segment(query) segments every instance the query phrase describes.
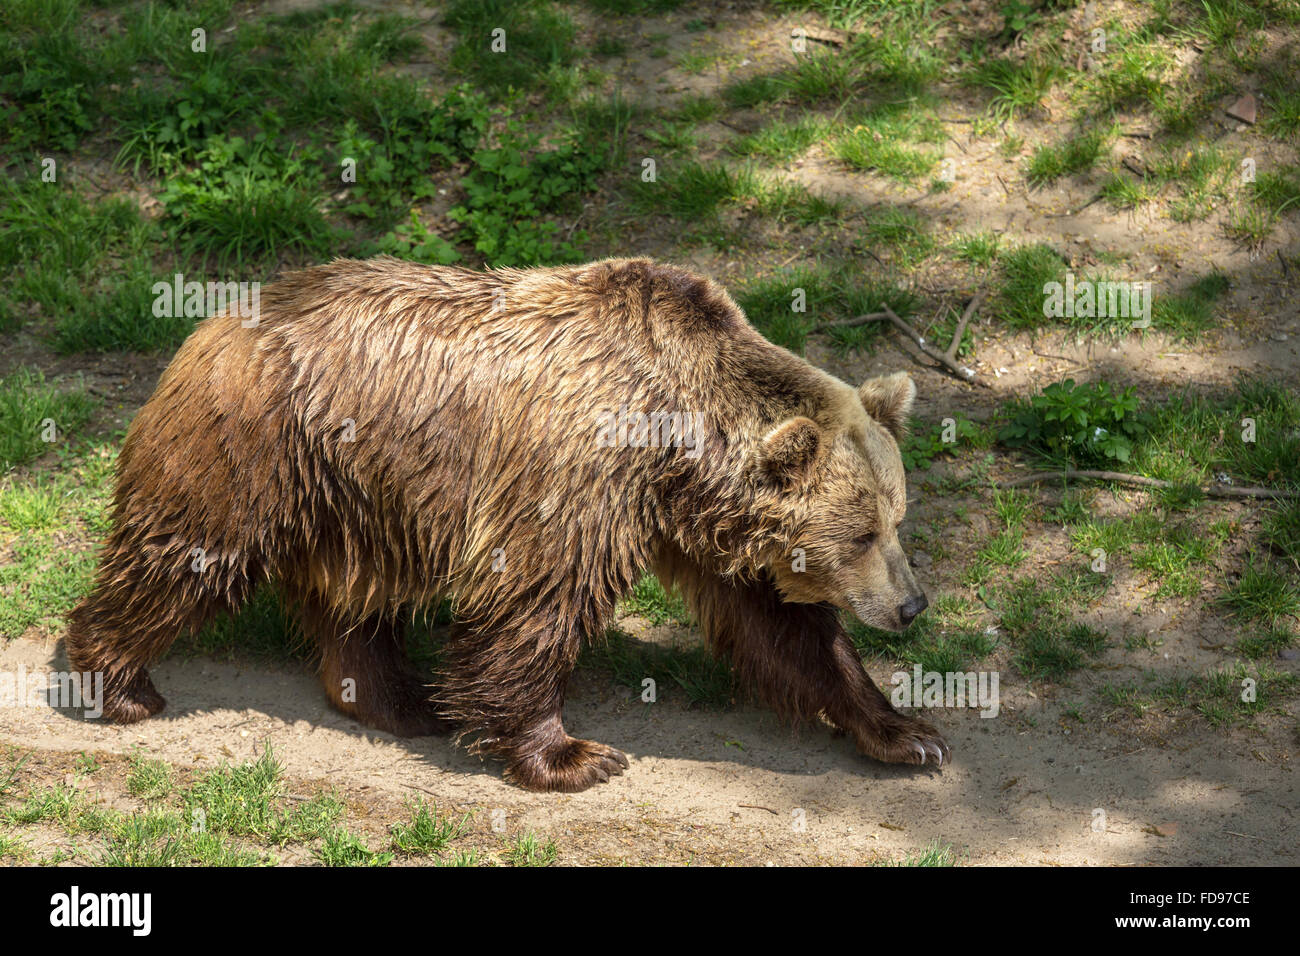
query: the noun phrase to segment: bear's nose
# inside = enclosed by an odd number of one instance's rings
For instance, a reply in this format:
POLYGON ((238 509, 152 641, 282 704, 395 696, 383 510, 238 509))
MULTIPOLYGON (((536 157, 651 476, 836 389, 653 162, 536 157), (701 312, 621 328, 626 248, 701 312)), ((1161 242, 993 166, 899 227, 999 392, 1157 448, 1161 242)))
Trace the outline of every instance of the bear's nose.
POLYGON ((899 615, 904 626, 907 626, 911 621, 928 607, 928 599, 924 593, 919 594, 910 598, 899 607, 899 615))

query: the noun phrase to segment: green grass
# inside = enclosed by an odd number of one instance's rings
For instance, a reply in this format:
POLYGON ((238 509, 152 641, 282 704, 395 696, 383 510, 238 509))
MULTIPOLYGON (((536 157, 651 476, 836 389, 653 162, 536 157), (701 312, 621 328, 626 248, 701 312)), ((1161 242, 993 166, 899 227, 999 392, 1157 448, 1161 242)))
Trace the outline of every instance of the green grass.
POLYGON ((747 167, 734 171, 722 163, 702 163, 692 160, 679 165, 666 163, 658 166, 655 181, 639 180, 633 200, 639 210, 645 212, 662 212, 682 220, 695 221, 714 217, 721 206, 739 198, 754 175, 747 167))
POLYGON ((952 846, 933 841, 917 853, 909 854, 899 861, 874 861, 871 866, 888 867, 950 867, 956 865, 954 852, 952 846))
POLYGON ((1168 216, 1178 222, 1189 222, 1203 219, 1227 200, 1229 195, 1228 187, 1235 164, 1221 149, 1210 143, 1198 142, 1190 146, 1166 150, 1151 160, 1148 171, 1155 182, 1178 193, 1169 200, 1168 216))
POLYGON ((742 180, 736 197, 739 202, 759 214, 780 223, 793 223, 803 226, 838 222, 846 212, 846 202, 815 193, 801 183, 793 182, 770 176, 758 176, 742 180))
POLYGON ((992 232, 979 232, 958 235, 948 244, 954 258, 975 267, 988 268, 998 260, 1002 249, 1002 236, 992 232))
POLYGON ((1230 215, 1224 226, 1225 235, 1249 247, 1259 247, 1270 234, 1276 224, 1276 216, 1255 204, 1245 204, 1237 207, 1230 215))
POLYGON ((251 658, 258 660, 276 662, 308 659, 311 649, 304 641, 288 608, 277 591, 269 586, 262 586, 237 614, 222 614, 195 634, 181 636, 170 653, 189 656, 197 654, 209 659, 232 660, 251 658))
POLYGON ((757 132, 740 137, 730 143, 728 149, 735 154, 742 156, 753 156, 776 162, 785 162, 795 158, 823 140, 830 126, 829 121, 817 115, 805 115, 793 120, 775 120, 757 132))
POLYGON ((1215 315, 1215 305, 1230 287, 1230 281, 1222 272, 1212 272, 1196 280, 1183 293, 1155 295, 1152 310, 1152 324, 1155 329, 1181 341, 1195 341, 1202 335, 1216 326, 1215 315))
MULTIPOLYGON (((863 277, 859 268, 849 262, 830 262, 824 264, 795 266, 740 284, 732 293, 752 324, 772 342, 797 352, 803 352, 809 331, 820 323, 850 318, 877 310, 885 303, 903 318, 912 315, 916 307, 916 295, 888 281, 863 277)), ((870 323, 860 326, 830 330, 830 339, 841 350, 869 347, 879 333, 877 324, 870 323)))
MULTIPOLYGON (((34 826, 55 827, 75 842, 70 852, 62 850, 34 861, 46 865, 68 861, 101 866, 198 866, 219 867, 275 865, 274 849, 300 843, 318 864, 329 866, 388 866, 399 856, 424 857, 429 865, 474 866, 484 863, 477 849, 451 851, 453 843, 469 833, 469 812, 458 821, 446 820, 420 798, 409 803, 409 819, 389 825, 390 846, 376 849, 343 824, 344 805, 333 793, 306 797, 287 795, 282 771, 268 747, 258 758, 233 765, 225 764, 181 786, 180 773, 168 764, 137 752, 132 755, 126 781, 130 796, 146 805, 127 811, 107 807, 86 779, 101 768, 84 753, 74 777, 50 786, 30 786, 18 800, 9 799, 13 783, 28 757, 17 758, 0 776, 0 825, 11 828, 34 826)), ((541 843, 530 833, 501 848, 506 859, 516 865, 549 865, 558 854, 554 842, 541 843)), ((32 862, 32 854, 20 840, 0 841, 0 856, 32 862)))
POLYGON ((1300 211, 1300 169, 1293 167, 1282 170, 1259 172, 1257 177, 1250 190, 1253 201, 1275 219, 1286 213, 1294 214, 1300 211))
POLYGON ((39 369, 21 367, 13 373, 0 379, 0 474, 34 459, 77 434, 79 429, 88 421, 96 403, 93 398, 80 388, 62 388, 47 382, 39 369))
POLYGON ((89 203, 63 183, 42 183, 35 176, 22 180, 0 178, 0 277, 8 279, 9 306, 2 312, 11 328, 20 324, 17 315, 28 311, 58 351, 149 350, 178 344, 193 327, 193 318, 154 316, 152 286, 156 279, 151 260, 160 238, 157 226, 142 219, 132 203, 118 198, 89 203))
POLYGON ((1264 517, 1262 536, 1263 540, 1274 552, 1282 557, 1296 570, 1300 572, 1300 499, 1291 499, 1277 504, 1268 510, 1264 517))
POLYGON ((260 843, 278 845, 303 842, 336 834, 336 823, 343 812, 343 802, 331 795, 321 795, 283 807, 284 790, 281 765, 276 761, 269 746, 255 761, 232 766, 224 765, 203 775, 184 796, 187 819, 202 821, 202 828, 213 832, 254 839, 260 843))
POLYGON ((1156 196, 1155 186, 1146 177, 1136 179, 1125 171, 1118 169, 1114 169, 1106 175, 1101 184, 1100 193, 1115 210, 1134 210, 1152 201, 1156 196))
POLYGON ((999 314, 1006 325, 1013 329, 1033 329, 1049 323, 1043 312, 1045 298, 1044 285, 1049 282, 1062 281, 1067 265, 1056 251, 1043 243, 1018 247, 1002 255, 1002 276, 993 307, 995 314, 999 314))
POLYGON ((734 676, 728 663, 716 657, 703 645, 666 646, 642 642, 615 628, 607 630, 605 640, 592 642, 584 649, 580 665, 609 672, 615 682, 630 688, 639 695, 646 691, 645 679, 653 680, 657 700, 670 692, 681 692, 690 704, 710 709, 724 709, 732 703, 737 692, 734 676))
POLYGON ((109 445, 55 446, 60 462, 59 469, 0 481, 0 548, 9 548, 8 560, 0 564, 0 638, 14 637, 33 627, 45 635, 55 633, 62 625, 63 617, 88 589, 95 563, 95 554, 86 544, 87 539, 99 539, 107 530, 107 507, 115 454, 109 445))
MULTIPOLYGON (((1222 473, 1238 483, 1300 488, 1300 396, 1280 382, 1244 376, 1230 389, 1219 389, 1205 395, 1188 390, 1170 395, 1165 401, 1148 407, 1143 417, 1144 437, 1136 446, 1131 469, 1138 473, 1184 485, 1203 485, 1222 473), (1253 421, 1253 436, 1243 422, 1253 421)), ((1158 495, 1166 505, 1178 504, 1179 493, 1158 495)))
POLYGON ((680 626, 687 626, 690 622, 690 613, 684 600, 676 590, 669 594, 654 575, 646 574, 637 582, 632 591, 620 604, 618 612, 643 617, 653 625, 660 626, 671 623, 680 626))
POLYGON ((1047 579, 1023 578, 1004 585, 990 586, 988 600, 998 618, 999 625, 1012 649, 1011 664, 1027 678, 1061 681, 1074 671, 1091 664, 1109 644, 1106 633, 1073 618, 1074 611, 1096 599, 1107 586, 1106 576, 1089 572, 1066 572, 1047 579))
POLYGON ((1281 671, 1266 663, 1256 663, 1253 667, 1238 661, 1195 675, 1162 675, 1149 671, 1143 674, 1138 682, 1122 685, 1108 684, 1099 689, 1099 696, 1113 708, 1141 717, 1151 712, 1174 714, 1190 712, 1198 714, 1213 727, 1220 728, 1251 724, 1256 716, 1270 712, 1284 713, 1280 695, 1297 685, 1295 675, 1281 671), (1242 699, 1253 693, 1254 699, 1242 699))
POLYGON ((506 859, 512 866, 527 867, 544 867, 552 865, 557 859, 558 851, 554 841, 540 842, 536 835, 530 831, 517 837, 506 853, 506 859))
POLYGON ((195 158, 195 166, 181 168, 168 178, 160 197, 172 226, 172 233, 188 256, 216 262, 218 269, 245 272, 259 262, 280 258, 292 251, 314 258, 323 255, 335 238, 321 210, 315 178, 306 160, 269 142, 212 136, 195 158))
POLYGON ((21 535, 10 543, 11 556, 0 568, 0 638, 8 639, 22 635, 32 628, 43 634, 52 634, 64 625, 64 617, 89 589, 96 563, 94 551, 63 547, 52 532, 21 535))
POLYGON ((831 155, 852 169, 877 173, 902 183, 914 185, 934 169, 942 155, 942 149, 935 144, 941 142, 944 134, 941 126, 928 113, 890 108, 870 112, 844 123, 840 132, 832 137, 828 146, 831 155))
POLYGON ((1238 619, 1245 622, 1275 626, 1279 621, 1300 616, 1300 590, 1296 576, 1265 560, 1251 560, 1244 568, 1239 576, 1219 598, 1219 603, 1238 619))
POLYGON ((1258 628, 1252 633, 1239 637, 1235 646, 1237 653, 1249 660, 1271 659, 1284 649, 1295 646, 1297 642, 1297 633, 1293 630, 1279 624, 1266 628, 1258 628))
POLYGON ((1077 131, 1060 143, 1042 145, 1036 148, 1025 167, 1025 176, 1030 185, 1036 187, 1050 184, 1067 175, 1075 175, 1090 169, 1095 165, 1108 141, 1110 134, 1108 129, 1095 128, 1077 131))
POLYGON ((132 755, 128 780, 128 789, 131 794, 145 800, 157 800, 170 795, 174 788, 174 784, 172 768, 164 761, 146 758, 137 753, 132 755))
POLYGON ((1031 57, 1019 62, 976 55, 963 77, 967 85, 993 93, 987 107, 991 115, 1001 121, 1019 114, 1037 109, 1056 83, 1062 78, 1064 71, 1058 65, 1040 57, 1031 57))
POLYGON ((336 827, 329 830, 324 836, 319 846, 313 849, 313 856, 321 865, 329 867, 382 867, 391 864, 395 855, 388 851, 371 851, 361 838, 342 827, 336 827))
POLYGON ((998 642, 980 623, 978 611, 972 602, 954 595, 942 595, 902 633, 881 630, 867 626, 854 618, 846 617, 845 625, 859 652, 869 657, 882 657, 906 665, 920 665, 924 672, 950 673, 969 670, 996 648, 998 642))
POLYGON ((578 52, 574 44, 577 29, 570 16, 556 4, 543 0, 453 0, 445 8, 444 22, 456 32, 458 39, 451 56, 451 66, 489 90, 501 95, 511 88, 522 90, 555 81, 558 73, 575 61, 578 52), (505 50, 493 52, 494 32, 504 31, 505 50))
POLYGON ((771 74, 762 74, 735 81, 724 88, 722 95, 730 107, 741 109, 746 109, 781 101, 787 94, 787 87, 779 76, 771 74))
POLYGON ((1095 59, 1103 68, 1091 78, 1087 86, 1098 112, 1109 112, 1124 109, 1157 109, 1165 103, 1168 89, 1172 85, 1169 76, 1175 66, 1174 58, 1171 52, 1156 44, 1139 42, 1125 31, 1110 29, 1108 33, 1106 54, 1095 59))
POLYGON ((905 267, 913 266, 932 252, 937 245, 925 221, 918 213, 903 207, 890 206, 873 213, 868 220, 863 231, 863 239, 872 249, 887 250, 893 254, 897 263, 905 267))
POLYGON ((391 825, 390 830, 393 850, 404 855, 438 855, 444 852, 450 843, 466 832, 469 820, 468 813, 459 822, 438 817, 436 807, 428 804, 421 797, 415 799, 410 806, 411 816, 409 823, 399 823, 391 825))
POLYGON ((30 788, 25 798, 19 804, 0 807, 0 822, 12 826, 18 826, 41 823, 56 824, 71 836, 106 832, 115 820, 112 812, 92 804, 78 788, 65 782, 50 786, 30 788))

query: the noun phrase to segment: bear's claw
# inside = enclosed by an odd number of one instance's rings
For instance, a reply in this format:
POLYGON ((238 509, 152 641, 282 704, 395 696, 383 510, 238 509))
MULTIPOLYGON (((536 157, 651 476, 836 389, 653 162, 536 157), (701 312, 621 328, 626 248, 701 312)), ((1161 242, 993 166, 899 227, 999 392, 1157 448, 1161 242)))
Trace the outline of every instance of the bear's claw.
POLYGON ((933 760, 936 766, 942 767, 945 761, 950 761, 950 750, 944 738, 930 724, 915 718, 904 717, 900 715, 897 722, 893 722, 885 729, 872 734, 860 732, 856 735, 859 751, 882 762, 924 765, 933 760))
POLYGON ((627 757, 617 749, 592 741, 566 737, 563 741, 539 754, 534 754, 512 761, 507 770, 507 777, 524 788, 539 791, 579 792, 599 783, 607 782, 612 776, 621 775, 630 765, 627 757))

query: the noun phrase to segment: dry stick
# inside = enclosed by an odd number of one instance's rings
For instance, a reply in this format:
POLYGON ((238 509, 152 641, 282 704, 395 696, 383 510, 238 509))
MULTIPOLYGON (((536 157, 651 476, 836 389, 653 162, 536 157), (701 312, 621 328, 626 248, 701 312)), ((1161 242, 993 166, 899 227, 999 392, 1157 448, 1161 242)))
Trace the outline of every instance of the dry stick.
POLYGON ((862 315, 847 319, 832 321, 820 324, 812 329, 810 334, 818 334, 834 328, 844 328, 860 326, 869 322, 884 319, 888 317, 884 312, 876 312, 862 315))
MULTIPOLYGON (((999 483, 999 487, 1010 488, 1046 481, 1074 478, 1110 481, 1148 487, 1166 489, 1178 487, 1172 482, 1142 476, 1110 471, 1066 469, 1062 471, 1036 473, 1009 481, 999 483)), ((1254 487, 1241 487, 1214 484, 1197 490, 1208 497, 1225 498, 1257 498, 1286 499, 1300 497, 1300 493, 1285 490, 1254 487)))
POLYGON ((973 384, 986 385, 983 381, 976 378, 974 371, 957 363, 956 353, 967 325, 984 294, 982 289, 973 298, 959 321, 951 344, 947 352, 941 352, 928 344, 914 328, 899 317, 886 305, 882 305, 882 311, 824 323, 813 328, 810 334, 818 334, 832 329, 854 327, 881 320, 887 319, 911 339, 924 353, 942 364, 962 380, 973 384))
POLYGON ((947 353, 940 351, 927 343, 923 337, 912 327, 897 316, 887 304, 882 304, 882 309, 895 327, 909 336, 922 352, 947 368, 955 375, 964 381, 974 384, 986 384, 976 378, 974 371, 961 365, 947 353))
POLYGON ((968 323, 984 297, 985 289, 981 289, 976 292, 959 320, 951 344, 946 354, 955 362, 957 358, 957 353, 968 323))

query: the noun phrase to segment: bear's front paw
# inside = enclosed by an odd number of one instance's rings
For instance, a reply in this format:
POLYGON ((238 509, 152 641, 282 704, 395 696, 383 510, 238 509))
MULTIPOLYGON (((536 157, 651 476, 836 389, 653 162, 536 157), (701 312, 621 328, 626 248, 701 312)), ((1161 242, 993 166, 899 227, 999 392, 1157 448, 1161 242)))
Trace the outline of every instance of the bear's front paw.
POLYGON ((856 736, 859 751, 880 761, 890 763, 907 763, 919 765, 930 763, 939 766, 950 759, 950 751, 947 743, 935 728, 927 722, 919 719, 897 715, 896 719, 891 721, 881 730, 875 733, 859 732, 856 736))
POLYGON ((507 767, 506 777, 522 787, 534 791, 580 792, 623 772, 629 765, 627 757, 618 750, 593 741, 568 737, 539 753, 533 753, 513 759, 507 767))

